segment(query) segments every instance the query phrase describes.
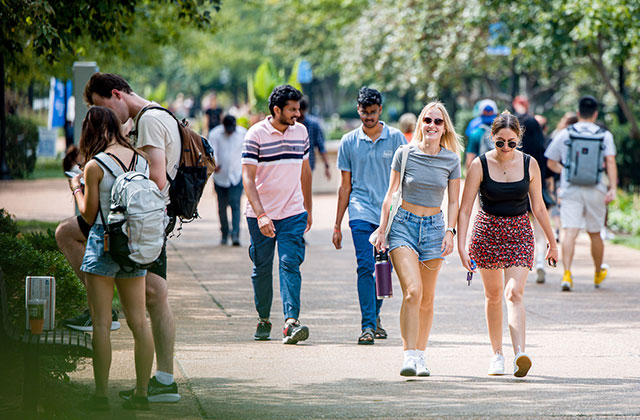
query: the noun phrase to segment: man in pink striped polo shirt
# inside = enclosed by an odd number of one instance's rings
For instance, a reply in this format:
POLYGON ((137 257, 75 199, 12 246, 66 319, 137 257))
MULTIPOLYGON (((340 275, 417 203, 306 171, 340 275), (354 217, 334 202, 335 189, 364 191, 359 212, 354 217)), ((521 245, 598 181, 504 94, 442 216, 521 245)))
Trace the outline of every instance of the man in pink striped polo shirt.
POLYGON ((249 254, 253 264, 252 280, 255 304, 259 319, 254 338, 258 340, 269 340, 272 325, 269 319, 273 296, 272 268, 276 242, 278 246, 280 291, 283 305, 285 324, 283 331, 283 344, 295 344, 308 338, 309 329, 299 323, 301 279, 300 267, 305 255, 304 234, 312 224, 312 203, 311 184, 312 174, 309 163, 309 140, 306 128, 295 120, 300 117, 299 102, 302 97, 301 92, 289 85, 275 87, 269 98, 270 116, 250 128, 245 136, 242 158, 242 172, 244 188, 248 199, 246 214, 251 240, 249 254))

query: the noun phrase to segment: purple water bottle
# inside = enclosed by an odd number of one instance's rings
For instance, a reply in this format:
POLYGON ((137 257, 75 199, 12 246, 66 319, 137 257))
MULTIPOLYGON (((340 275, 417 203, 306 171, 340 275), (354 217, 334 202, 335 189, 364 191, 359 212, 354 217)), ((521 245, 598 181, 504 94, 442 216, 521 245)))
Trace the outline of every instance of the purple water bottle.
POLYGON ((392 289, 391 266, 387 250, 376 252, 375 259, 376 294, 378 299, 391 298, 393 295, 392 289))

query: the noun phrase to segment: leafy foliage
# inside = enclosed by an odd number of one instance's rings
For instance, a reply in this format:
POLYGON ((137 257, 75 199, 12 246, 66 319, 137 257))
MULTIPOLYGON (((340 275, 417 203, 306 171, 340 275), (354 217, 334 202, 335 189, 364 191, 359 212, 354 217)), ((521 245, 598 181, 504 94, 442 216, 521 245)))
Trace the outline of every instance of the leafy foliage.
POLYGON ((6 154, 7 164, 10 169, 12 176, 16 178, 24 178, 34 171, 36 161, 36 153, 39 140, 38 130, 35 124, 31 121, 27 119, 12 115, 7 115, 6 154))

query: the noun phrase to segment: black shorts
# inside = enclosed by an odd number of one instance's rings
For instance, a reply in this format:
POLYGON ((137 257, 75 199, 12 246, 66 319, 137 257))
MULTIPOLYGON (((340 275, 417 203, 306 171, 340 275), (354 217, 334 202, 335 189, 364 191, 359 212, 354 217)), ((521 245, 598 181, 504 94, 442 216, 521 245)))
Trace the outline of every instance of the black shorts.
POLYGON ((91 225, 90 225, 85 221, 81 215, 77 215, 77 221, 80 229, 86 240, 88 238, 90 230, 91 230, 91 225))
POLYGON ((155 261, 151 267, 147 268, 147 271, 155 274, 161 277, 166 280, 167 276, 167 261, 166 246, 166 242, 162 249, 161 253, 157 260, 155 261))

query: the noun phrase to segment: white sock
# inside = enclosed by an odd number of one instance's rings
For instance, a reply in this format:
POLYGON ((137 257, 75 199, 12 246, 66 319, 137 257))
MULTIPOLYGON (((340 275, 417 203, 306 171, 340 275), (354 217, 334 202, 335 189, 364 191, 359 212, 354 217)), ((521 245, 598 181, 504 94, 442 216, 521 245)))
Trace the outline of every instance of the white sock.
POLYGON ((157 370, 155 376, 156 380, 160 383, 164 385, 171 385, 174 381, 174 375, 166 372, 164 372, 157 370))
POLYGON ((404 359, 405 361, 409 359, 414 357, 414 350, 405 350, 404 353, 404 359))
POLYGON ((423 359, 424 361, 424 350, 414 350, 414 357, 423 359))

